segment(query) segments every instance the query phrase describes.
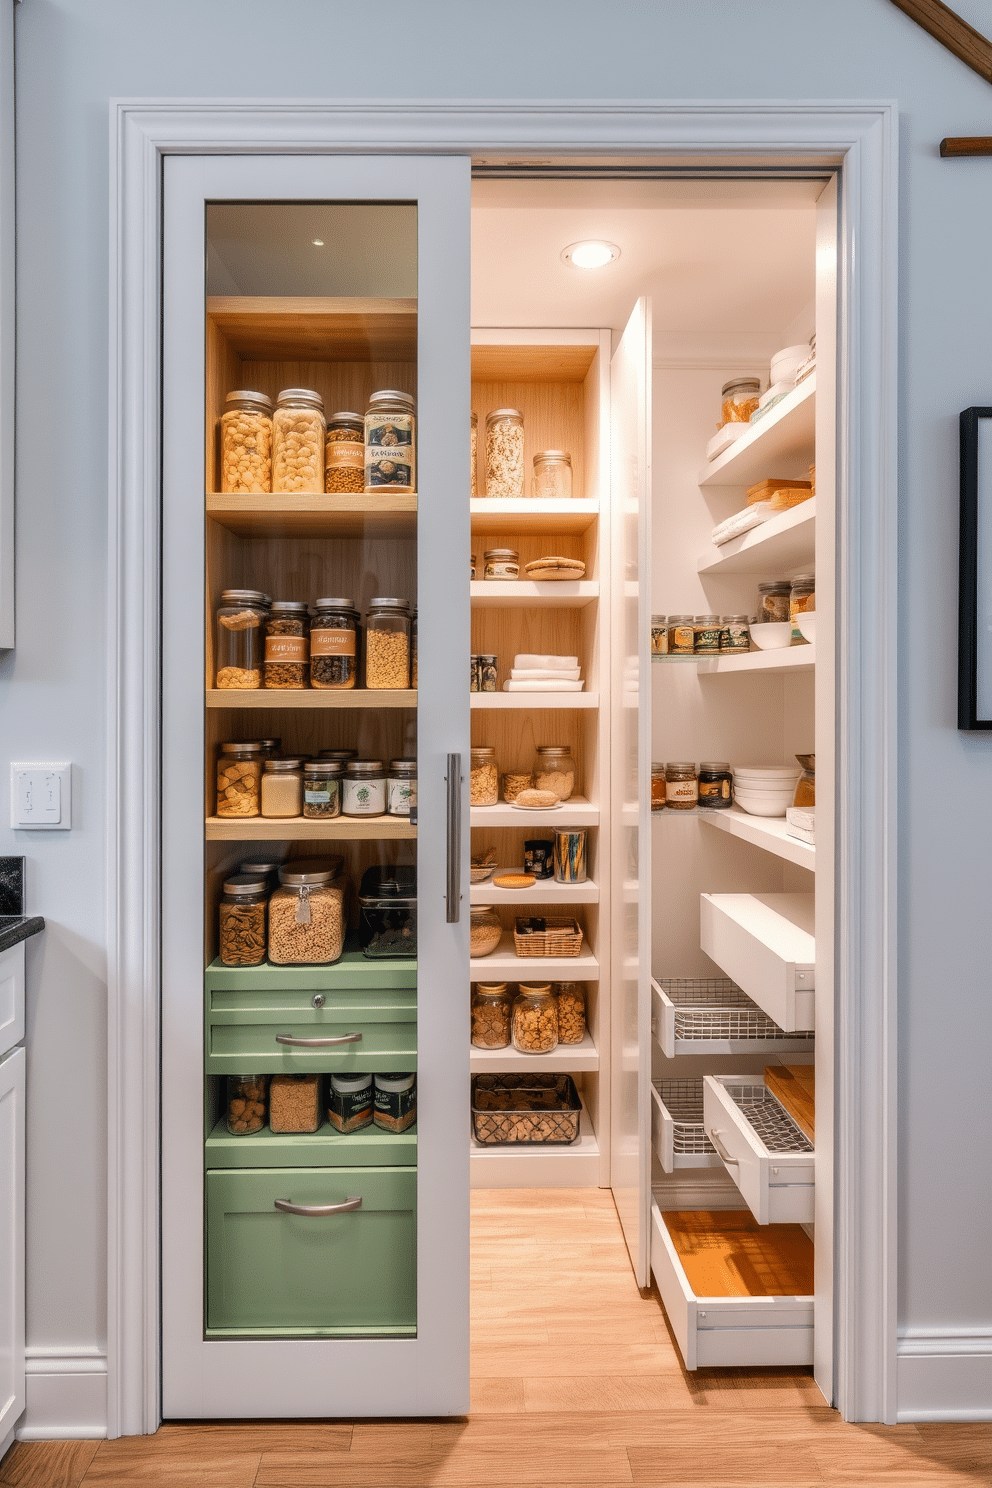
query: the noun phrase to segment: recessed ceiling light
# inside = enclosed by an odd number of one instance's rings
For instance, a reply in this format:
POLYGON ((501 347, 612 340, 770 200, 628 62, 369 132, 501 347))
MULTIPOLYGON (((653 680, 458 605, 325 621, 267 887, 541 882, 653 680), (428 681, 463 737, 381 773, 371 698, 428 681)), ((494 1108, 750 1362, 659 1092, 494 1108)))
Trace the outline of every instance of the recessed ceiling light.
POLYGON ((605 240, 584 240, 567 246, 560 255, 563 262, 579 268, 598 268, 618 259, 621 251, 618 246, 605 240))
POLYGON ((324 246, 324 240, 315 237, 312 241, 312 245, 318 247, 324 246))

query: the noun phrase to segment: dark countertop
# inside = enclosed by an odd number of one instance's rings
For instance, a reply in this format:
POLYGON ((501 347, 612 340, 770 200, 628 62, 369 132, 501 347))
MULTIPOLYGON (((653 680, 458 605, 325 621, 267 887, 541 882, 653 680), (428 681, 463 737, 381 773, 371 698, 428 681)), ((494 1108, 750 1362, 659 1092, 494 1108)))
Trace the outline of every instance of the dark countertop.
POLYGON ((44 917, 39 916, 0 916, 0 952, 4 951, 42 931, 45 927, 44 917))

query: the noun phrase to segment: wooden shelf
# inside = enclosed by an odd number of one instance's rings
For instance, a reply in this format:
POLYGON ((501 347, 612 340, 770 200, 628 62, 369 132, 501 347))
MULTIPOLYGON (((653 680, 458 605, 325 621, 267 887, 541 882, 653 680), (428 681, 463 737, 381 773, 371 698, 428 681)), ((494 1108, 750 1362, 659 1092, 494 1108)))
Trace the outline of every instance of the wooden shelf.
POLYGON ((206 498, 206 516, 237 536, 273 538, 286 537, 367 537, 377 540, 388 537, 411 538, 416 536, 417 494, 396 494, 382 496, 363 494, 337 496, 260 494, 240 495, 207 493, 206 498))
POLYGON ((499 340, 500 333, 473 329, 471 353, 471 375, 474 382, 533 383, 583 383, 599 348, 598 338, 588 341, 566 340, 567 333, 563 333, 561 344, 542 343, 522 344, 499 340))
POLYGON ((543 606, 570 609, 582 608, 599 599, 599 582, 592 580, 562 581, 514 581, 476 580, 470 582, 470 594, 474 608, 534 608, 543 606))
POLYGON ((760 575, 766 573, 786 571, 814 561, 816 498, 812 497, 798 505, 780 513, 719 547, 712 545, 697 561, 697 571, 702 575, 747 574, 760 575))
POLYGON ((741 672, 794 671, 811 670, 815 665, 815 646, 809 642, 780 649, 762 651, 756 650, 742 655, 701 658, 697 659, 697 670, 700 676, 731 674, 741 672))
POLYGON ((599 705, 599 694, 590 692, 530 692, 502 692, 469 694, 471 710, 504 709, 597 709, 599 705))
POLYGON ((511 1047, 500 1049, 482 1049, 472 1046, 470 1052, 470 1069, 472 1073, 520 1072, 528 1071, 543 1072, 589 1072, 599 1070, 599 1053, 588 1029, 581 1042, 573 1045, 559 1045, 554 1051, 544 1054, 524 1054, 511 1047))
POLYGON ((403 818, 385 816, 366 819, 338 818, 328 821, 298 817, 285 819, 265 818, 225 818, 210 816, 205 819, 205 836, 207 841, 254 841, 415 840, 418 829, 403 818))
POLYGON ((207 298, 207 316, 224 334, 231 348, 240 356, 260 360, 415 361, 417 353, 417 299, 406 298, 336 297, 212 297, 207 298))
POLYGON ((326 709, 417 708, 417 690, 329 689, 263 689, 256 690, 208 689, 205 694, 207 709, 326 709))
POLYGON ((472 827, 509 827, 531 830, 531 836, 546 827, 561 826, 597 826, 599 822, 599 807, 580 796, 573 796, 558 806, 547 810, 526 810, 504 802, 489 807, 470 807, 470 823, 472 827))
MULTIPOLYGON (((563 907, 570 904, 598 903, 600 899, 599 885, 589 880, 580 884, 570 884, 558 883, 553 880, 544 879, 527 888, 502 889, 488 881, 470 886, 470 904, 516 905, 559 904, 563 907)), ((524 872, 522 868, 496 869, 497 872, 524 872)))
MULTIPOLYGON (((470 976, 473 981, 491 981, 504 979, 518 982, 539 980, 550 981, 568 980, 579 981, 599 981, 600 971, 598 960, 588 949, 588 941, 584 939, 582 951, 578 957, 518 957, 515 952, 512 932, 504 932, 502 941, 494 952, 487 956, 470 960, 470 976)), ((490 898, 489 903, 499 902, 490 898)))
POLYGON ((792 470, 775 470, 776 461, 795 461, 807 456, 810 464, 814 459, 816 375, 815 371, 780 402, 750 430, 713 461, 706 464, 699 473, 698 486, 747 486, 770 476, 790 477, 792 470))
POLYGON ((715 828, 729 833, 798 866, 815 871, 815 847, 787 835, 785 818, 768 818, 751 816, 735 805, 726 810, 698 812, 700 820, 715 828))
POLYGON ((586 532, 599 518, 599 502, 593 499, 508 499, 479 497, 470 501, 472 535, 486 535, 510 533, 543 534, 574 534, 586 532))

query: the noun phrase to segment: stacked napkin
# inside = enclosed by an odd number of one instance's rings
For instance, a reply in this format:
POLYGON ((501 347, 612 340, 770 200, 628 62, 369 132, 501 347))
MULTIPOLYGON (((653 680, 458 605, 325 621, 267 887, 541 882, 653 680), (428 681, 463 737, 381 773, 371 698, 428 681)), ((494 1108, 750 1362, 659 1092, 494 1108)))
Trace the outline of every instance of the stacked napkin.
POLYGON ((581 672, 577 656, 562 656, 522 653, 515 656, 509 679, 502 685, 507 692, 522 691, 582 691, 584 684, 580 679, 581 672))

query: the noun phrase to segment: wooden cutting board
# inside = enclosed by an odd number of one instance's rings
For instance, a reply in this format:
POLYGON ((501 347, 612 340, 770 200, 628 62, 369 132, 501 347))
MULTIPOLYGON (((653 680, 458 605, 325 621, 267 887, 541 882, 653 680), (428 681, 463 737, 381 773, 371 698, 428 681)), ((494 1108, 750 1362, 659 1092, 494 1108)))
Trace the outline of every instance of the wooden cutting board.
POLYGON ((815 1141, 815 1074, 813 1065, 797 1065, 793 1066, 769 1066, 764 1070, 765 1083, 811 1141, 815 1141))
POLYGON ((787 1223, 760 1227, 748 1211, 669 1211, 662 1216, 694 1294, 713 1297, 796 1295, 807 1296, 813 1293, 813 1245, 801 1226, 787 1223))

